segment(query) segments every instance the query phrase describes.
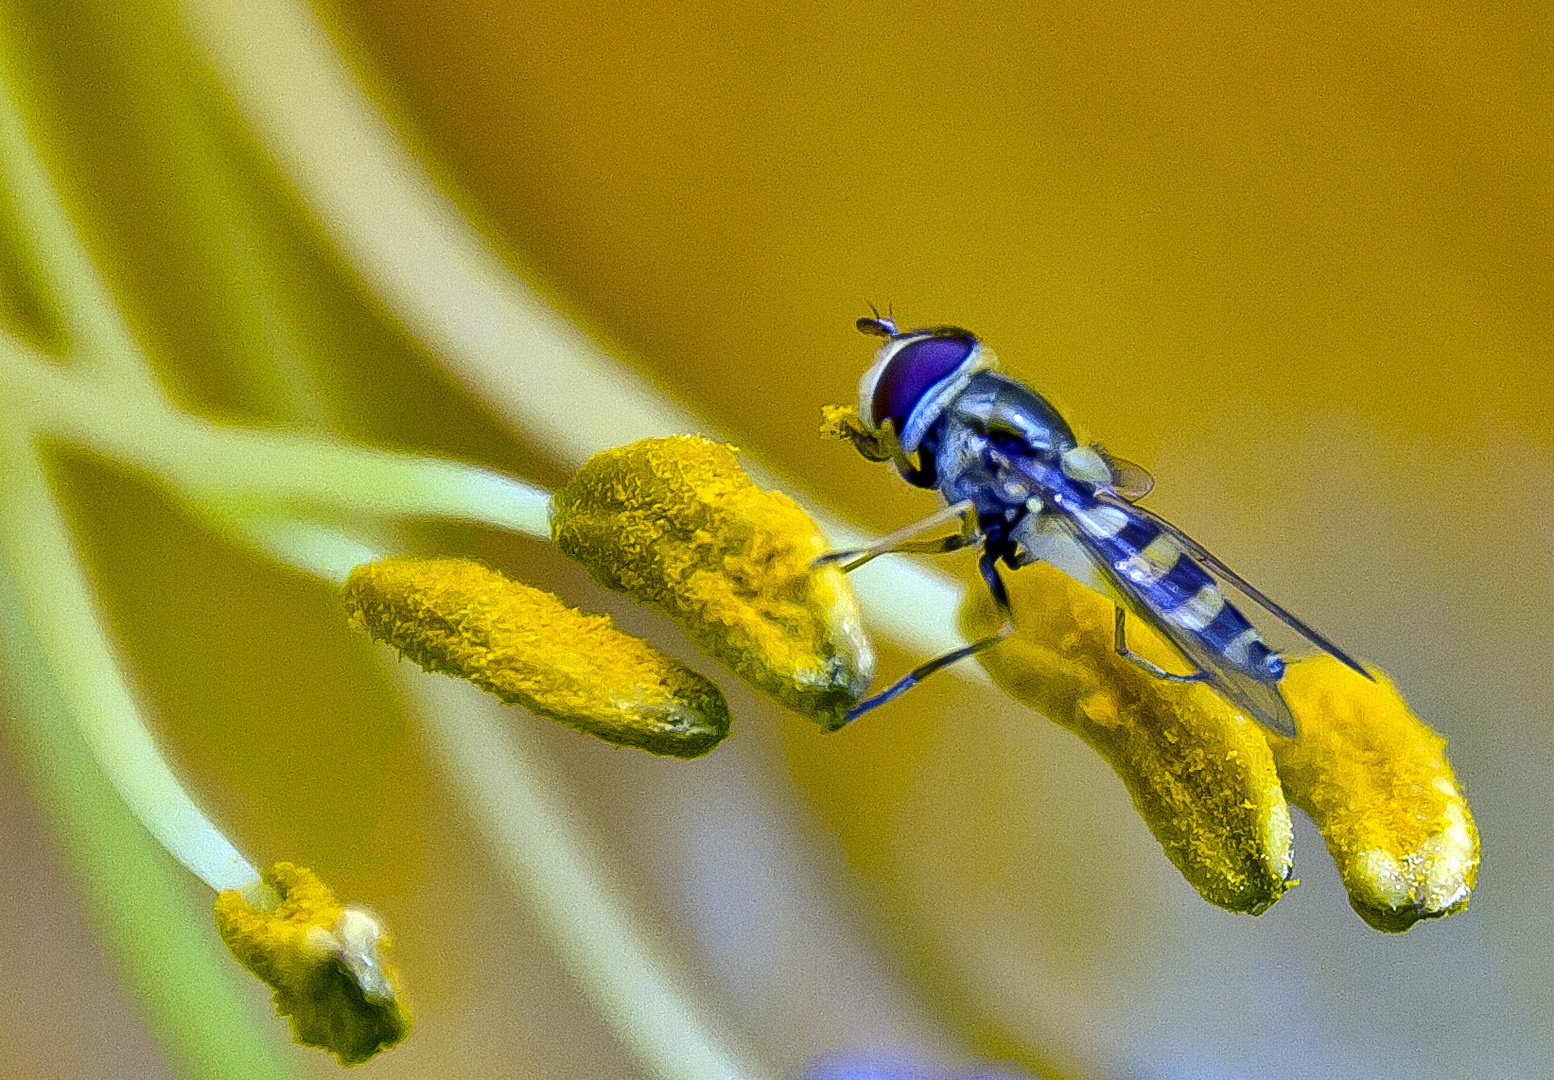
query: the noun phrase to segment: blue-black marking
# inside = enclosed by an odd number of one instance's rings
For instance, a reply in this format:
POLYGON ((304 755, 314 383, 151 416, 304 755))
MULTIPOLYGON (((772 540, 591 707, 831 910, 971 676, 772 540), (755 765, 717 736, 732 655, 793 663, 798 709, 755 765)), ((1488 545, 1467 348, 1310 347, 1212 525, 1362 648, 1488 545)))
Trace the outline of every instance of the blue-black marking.
POLYGON ((1146 519, 1135 515, 1129 515, 1128 523, 1118 533, 1115 538, 1118 543, 1130 547, 1136 552, 1140 552, 1161 533, 1158 527, 1146 519))
MULTIPOLYGON (((1115 571, 1115 575, 1134 596, 1160 620, 1169 621, 1170 614, 1192 600, 1205 586, 1218 589, 1217 581, 1185 552, 1179 553, 1170 569, 1154 581, 1136 582, 1127 575, 1123 567, 1166 531, 1157 523, 1125 505, 1098 502, 1086 494, 1077 483, 1072 483, 1055 498, 1058 507, 1071 515, 1094 513, 1103 506, 1126 515, 1127 523, 1112 537, 1098 537, 1078 529, 1081 539, 1115 571)), ((1214 618, 1199 631, 1171 623, 1173 630, 1195 637, 1227 663, 1264 682, 1277 681, 1283 671, 1274 674, 1266 664, 1272 654, 1260 638, 1249 642, 1245 662, 1239 662, 1225 652, 1232 643, 1253 627, 1250 621, 1226 599, 1214 618)))

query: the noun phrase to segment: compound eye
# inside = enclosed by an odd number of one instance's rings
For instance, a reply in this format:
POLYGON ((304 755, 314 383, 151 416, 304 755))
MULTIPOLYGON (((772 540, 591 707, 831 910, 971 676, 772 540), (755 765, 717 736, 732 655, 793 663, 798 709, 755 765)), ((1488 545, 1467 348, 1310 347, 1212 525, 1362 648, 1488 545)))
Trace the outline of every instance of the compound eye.
POLYGON ((902 346, 889 361, 876 384, 872 401, 873 420, 877 428, 888 419, 893 420, 898 433, 903 431, 910 415, 919 402, 934 385, 956 372, 977 347, 976 338, 967 332, 961 331, 950 334, 936 334, 911 341, 902 346))

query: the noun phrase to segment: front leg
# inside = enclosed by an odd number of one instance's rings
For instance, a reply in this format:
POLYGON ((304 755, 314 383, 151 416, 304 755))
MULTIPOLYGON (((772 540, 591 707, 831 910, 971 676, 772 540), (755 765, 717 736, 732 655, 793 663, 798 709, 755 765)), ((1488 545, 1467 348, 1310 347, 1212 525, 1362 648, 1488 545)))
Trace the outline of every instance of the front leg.
POLYGON ((975 544, 981 537, 974 506, 970 500, 963 500, 886 536, 865 548, 838 550, 826 553, 815 560, 816 567, 842 562, 843 573, 857 569, 881 555, 900 552, 928 553, 933 554, 953 551, 975 544), (960 532, 934 540, 916 541, 912 538, 922 533, 953 522, 960 523, 960 532))

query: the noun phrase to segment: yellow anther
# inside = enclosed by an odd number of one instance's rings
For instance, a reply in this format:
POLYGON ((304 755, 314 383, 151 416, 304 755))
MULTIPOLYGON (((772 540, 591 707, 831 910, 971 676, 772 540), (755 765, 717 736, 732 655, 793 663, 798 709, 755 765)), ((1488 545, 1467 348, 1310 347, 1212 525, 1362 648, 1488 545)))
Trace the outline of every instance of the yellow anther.
POLYGON ((1467 906, 1479 865, 1479 839, 1469 811, 1445 753, 1445 741, 1413 715, 1393 685, 1378 673, 1375 682, 1366 681, 1331 657, 1319 657, 1292 665, 1282 686, 1300 727, 1297 740, 1272 739, 1275 758, 1289 798, 1312 816, 1322 831, 1348 890, 1352 906, 1372 927, 1393 932, 1405 930, 1418 921, 1454 913, 1467 906))
POLYGON ((553 497, 552 531, 561 550, 584 565, 601 584, 659 608, 679 621, 699 646, 757 688, 795 710, 833 727, 866 690, 872 677, 873 652, 863 632, 856 602, 839 569, 814 563, 829 547, 816 525, 796 503, 780 493, 761 491, 742 470, 729 448, 698 436, 646 440, 594 456, 553 497))
POLYGON ((234 889, 219 893, 214 904, 218 933, 241 964, 273 989, 277 1014, 289 1017, 295 1042, 333 1052, 343 1065, 359 1064, 406 1038, 412 1020, 399 992, 396 971, 384 963, 382 954, 390 942, 375 919, 358 908, 343 906, 310 869, 279 862, 264 872, 264 895, 249 897, 234 889))
MULTIPOLYGON (((1468 902, 1478 869, 1480 843, 1468 809, 1445 755, 1443 740, 1417 719, 1384 676, 1368 682, 1331 657, 1321 656, 1291 664, 1281 686, 1300 731, 1291 741, 1270 734, 1205 685, 1171 683, 1149 675, 1114 652, 1112 604, 1046 566, 1031 566, 1009 579, 1017 632, 983 658, 998 685, 1084 738, 1113 765, 1167 854, 1207 899, 1238 911, 1261 912, 1290 886, 1290 818, 1279 788, 1310 814, 1322 830, 1358 913, 1375 928, 1392 931, 1461 910, 1468 902)), ((1169 669, 1182 661, 1150 628, 1136 620, 1130 627, 1130 647, 1169 669)), ((962 617, 969 637, 985 636, 999 620, 988 598, 976 596, 962 617)))
POLYGON ((508 702, 614 743, 680 757, 696 757, 709 751, 729 732, 730 718, 720 690, 708 680, 644 642, 614 629, 608 616, 587 615, 569 607, 550 594, 510 580, 485 566, 464 559, 385 560, 354 569, 344 591, 354 622, 424 668, 464 678, 508 702))
MULTIPOLYGON (((1017 632, 981 656, 994 681, 1013 696, 1079 735, 1108 761, 1125 784, 1137 808, 1171 860, 1207 900, 1234 911, 1259 914, 1275 903, 1290 885, 1292 823, 1262 728, 1204 685, 1167 682, 1145 672, 1116 653, 1112 603, 1058 571, 1038 563, 1008 577, 1017 632)), ((974 592, 962 616, 964 632, 974 641, 993 632, 1002 620, 984 590, 974 592)), ((1172 649, 1139 620, 1130 625, 1130 647, 1166 668, 1182 666, 1172 649)))

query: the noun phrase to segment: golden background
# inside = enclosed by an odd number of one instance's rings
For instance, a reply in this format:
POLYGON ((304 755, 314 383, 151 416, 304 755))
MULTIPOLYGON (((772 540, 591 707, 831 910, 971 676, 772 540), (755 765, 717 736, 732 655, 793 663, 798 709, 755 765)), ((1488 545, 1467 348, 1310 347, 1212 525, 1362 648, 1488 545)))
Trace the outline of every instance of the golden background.
MULTIPOLYGON (((870 301, 911 323, 968 326, 1089 435, 1158 475, 1152 505, 1346 648, 1390 671, 1418 713, 1445 733, 1484 837, 1485 867, 1469 911, 1394 939, 1355 919, 1308 823, 1296 840, 1301 888, 1255 922, 1206 907, 1170 869, 1105 766, 1034 714, 949 677, 832 738, 730 686, 735 738, 705 762, 682 767, 583 743, 567 731, 540 735, 662 935, 684 950, 761 1050, 790 1070, 829 1048, 902 1039, 946 1053, 1014 1057, 1057 1074, 1126 1076, 1531 1075, 1554 1053, 1550 881, 1554 578, 1554 89, 1544 8, 1298 4, 1263 10, 1195 5, 430 4, 380 0, 324 7, 364 81, 466 208, 557 305, 737 443, 788 473, 823 505, 881 531, 921 516, 935 503, 816 433, 821 403, 850 400, 872 346, 851 329, 870 301), (780 827, 813 847, 814 872, 877 967, 826 971, 722 953, 711 912, 762 910, 760 897, 714 896, 698 919, 684 897, 723 880, 698 876, 694 839, 665 840, 647 819, 730 798, 723 757, 761 777, 780 827), (877 977, 858 1016, 804 1012, 809 980, 837 999, 877 977)), ((385 1076, 630 1076, 635 1068, 499 890, 361 644, 341 627, 328 592, 226 548, 126 476, 69 460, 59 465, 108 614, 176 759, 222 822, 262 857, 307 860, 390 918, 423 1022, 409 1044, 365 1068, 385 1076)), ((546 483, 563 473, 513 441, 439 374, 298 218, 265 156, 206 117, 240 165, 229 187, 178 203, 159 162, 193 142, 176 123, 148 138, 116 104, 145 69, 181 57, 129 18, 70 5, 27 13, 29 64, 59 101, 57 162, 83 180, 71 192, 126 304, 185 402, 251 422, 288 422, 276 388, 248 383, 222 359, 263 316, 183 227, 257 191, 278 208, 244 226, 293 269, 277 287, 338 358, 338 374, 318 376, 340 422, 359 438, 485 460, 546 483)), ((25 1014, 0 1049, 26 1075, 159 1075, 163 1067, 84 939, 63 954, 107 1004, 25 1014)), ((495 560, 598 610, 611 603, 541 545, 446 530, 444 544, 495 560)), ((677 641, 661 620, 613 608, 624 627, 677 641)), ((47 846, 17 808, 16 850, 47 846)), ((767 822, 755 822, 743 857, 759 860, 767 822)), ((803 936, 803 903, 780 931, 803 936)), ((334 1071, 298 1051, 300 1073, 334 1071)), ((910 658, 885 649, 885 675, 910 658)))

